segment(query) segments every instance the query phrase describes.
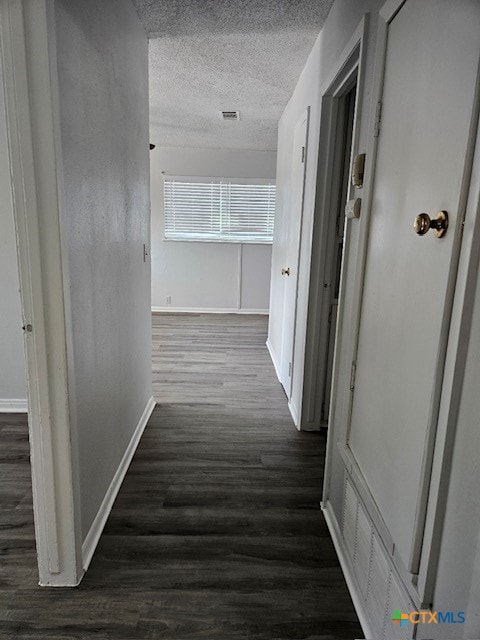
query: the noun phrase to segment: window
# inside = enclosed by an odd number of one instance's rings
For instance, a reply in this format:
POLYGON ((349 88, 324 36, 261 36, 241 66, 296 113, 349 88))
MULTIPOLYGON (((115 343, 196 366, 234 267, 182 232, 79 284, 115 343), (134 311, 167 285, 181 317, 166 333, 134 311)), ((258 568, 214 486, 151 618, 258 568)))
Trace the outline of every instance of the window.
POLYGON ((271 243, 273 239, 273 232, 275 205, 275 185, 273 181, 257 180, 230 180, 214 178, 179 178, 167 177, 164 183, 165 239, 181 240, 265 243, 271 243))

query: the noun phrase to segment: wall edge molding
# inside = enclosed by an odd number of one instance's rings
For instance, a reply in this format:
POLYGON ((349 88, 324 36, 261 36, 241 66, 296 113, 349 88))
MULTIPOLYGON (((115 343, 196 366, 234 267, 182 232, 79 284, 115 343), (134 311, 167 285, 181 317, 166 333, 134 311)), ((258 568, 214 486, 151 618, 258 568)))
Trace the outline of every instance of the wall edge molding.
POLYGON ((137 448, 149 419, 155 407, 156 403, 152 395, 148 401, 127 447, 95 517, 82 545, 82 559, 84 571, 87 571, 101 535, 123 481, 137 448))
POLYGON ((28 399, 0 399, 0 413, 28 413, 28 399))
POLYGON ((269 309, 250 309, 224 308, 180 307, 167 307, 151 306, 152 313, 195 313, 224 314, 269 315, 269 309))

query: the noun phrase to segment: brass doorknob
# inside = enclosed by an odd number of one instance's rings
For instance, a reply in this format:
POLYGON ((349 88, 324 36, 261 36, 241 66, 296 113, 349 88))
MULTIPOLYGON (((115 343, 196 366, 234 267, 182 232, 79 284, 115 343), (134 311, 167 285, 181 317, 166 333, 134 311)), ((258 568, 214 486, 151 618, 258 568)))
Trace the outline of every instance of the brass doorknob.
POLYGON ((413 227, 415 231, 418 235, 425 235, 430 229, 434 230, 436 236, 439 238, 445 235, 448 228, 448 213, 445 211, 438 211, 436 218, 432 219, 430 217, 427 213, 422 212, 416 216, 413 227))
POLYGON ((282 275, 286 275, 289 276, 290 274, 290 268, 282 268, 281 273, 282 275))

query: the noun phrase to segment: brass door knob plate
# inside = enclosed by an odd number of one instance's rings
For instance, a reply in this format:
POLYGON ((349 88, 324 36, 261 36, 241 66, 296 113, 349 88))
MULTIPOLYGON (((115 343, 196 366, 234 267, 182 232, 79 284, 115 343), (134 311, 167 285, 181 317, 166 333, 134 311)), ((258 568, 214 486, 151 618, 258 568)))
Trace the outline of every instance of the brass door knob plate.
POLYGON ((416 216, 413 227, 415 232, 419 235, 425 235, 430 229, 434 230, 436 237, 440 238, 444 236, 448 228, 448 213, 445 211, 438 211, 436 218, 432 219, 430 217, 427 213, 421 213, 416 216))
POLYGON ((289 276, 290 274, 290 268, 282 268, 281 273, 282 275, 286 275, 289 276))

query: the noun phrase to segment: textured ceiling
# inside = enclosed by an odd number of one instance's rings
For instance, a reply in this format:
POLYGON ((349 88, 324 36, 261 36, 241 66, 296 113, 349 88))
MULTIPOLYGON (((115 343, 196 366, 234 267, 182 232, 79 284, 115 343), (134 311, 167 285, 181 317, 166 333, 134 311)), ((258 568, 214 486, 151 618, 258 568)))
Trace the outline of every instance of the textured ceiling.
POLYGON ((278 120, 293 90, 315 40, 334 0, 133 0, 140 18, 150 39, 150 105, 151 141, 162 146, 229 148, 276 150, 278 120), (221 121, 220 110, 240 111, 240 122, 221 121))

